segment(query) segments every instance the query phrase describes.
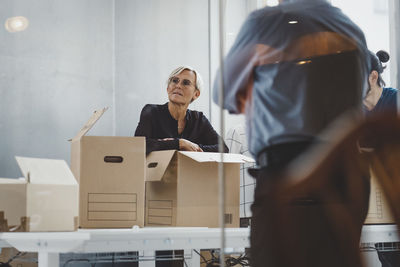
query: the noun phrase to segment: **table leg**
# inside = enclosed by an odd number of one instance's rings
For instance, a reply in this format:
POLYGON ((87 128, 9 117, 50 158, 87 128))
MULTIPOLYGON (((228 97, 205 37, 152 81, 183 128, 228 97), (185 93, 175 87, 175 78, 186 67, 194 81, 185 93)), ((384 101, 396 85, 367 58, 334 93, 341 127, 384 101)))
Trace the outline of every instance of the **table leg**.
MULTIPOLYGON (((139 267, 155 267, 155 251, 151 250, 144 250, 142 256, 143 254, 143 259, 140 259, 139 257, 139 261, 138 263, 139 267)), ((139 251, 139 255, 140 257, 140 253, 139 251)))
POLYGON ((52 267, 59 266, 59 253, 40 252, 38 252, 38 267, 52 267))
POLYGON ((191 257, 185 260, 187 264, 188 265, 184 265, 184 267, 200 267, 200 255, 198 254, 199 252, 200 254, 200 249, 193 249, 191 250, 184 250, 184 255, 190 255, 191 253, 191 257), (198 252, 197 254, 196 252, 196 251, 198 252))

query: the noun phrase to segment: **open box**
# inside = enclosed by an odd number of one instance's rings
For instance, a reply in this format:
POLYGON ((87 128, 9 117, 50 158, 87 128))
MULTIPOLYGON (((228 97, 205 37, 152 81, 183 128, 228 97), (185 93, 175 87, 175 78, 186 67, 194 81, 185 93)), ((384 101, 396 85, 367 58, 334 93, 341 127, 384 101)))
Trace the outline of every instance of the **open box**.
POLYGON ((383 190, 379 184, 375 175, 371 170, 371 189, 369 203, 369 208, 367 217, 364 223, 367 224, 394 224, 396 223, 391 211, 385 195, 383 190))
POLYGON ((144 226, 145 158, 145 137, 137 137, 99 136, 86 136, 86 134, 108 108, 104 108, 95 112, 89 120, 72 140, 71 147, 71 168, 80 185, 79 202, 79 227, 86 228, 128 228, 135 225, 144 226))
POLYGON ((146 183, 146 226, 183 226, 206 227, 219 227, 219 196, 218 163, 223 162, 226 177, 225 182, 225 223, 226 227, 239 227, 240 167, 240 163, 255 162, 251 158, 238 154, 223 154, 223 159, 221 162, 221 154, 217 153, 203 152, 190 152, 171 150, 165 151, 156 151, 152 152, 147 156, 146 183))
POLYGON ((31 232, 42 231, 74 231, 77 227, 78 205, 78 185, 66 162, 61 160, 16 157, 19 166, 25 178, 26 179, 20 179, 0 178, 0 211, 4 214, 2 220, 4 231, 12 230, 17 231, 27 231, 31 232), (8 227, 4 227, 5 223, 8 227))

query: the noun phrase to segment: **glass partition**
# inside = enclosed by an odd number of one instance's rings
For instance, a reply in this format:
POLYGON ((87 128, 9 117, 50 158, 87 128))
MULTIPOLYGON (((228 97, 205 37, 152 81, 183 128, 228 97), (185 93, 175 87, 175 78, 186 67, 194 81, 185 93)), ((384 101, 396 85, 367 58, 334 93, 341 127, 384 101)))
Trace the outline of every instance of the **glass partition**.
MULTIPOLYGON (((221 111, 212 100, 212 88, 219 65, 219 35, 223 36, 225 43, 224 51, 228 50, 247 15, 257 7, 257 1, 225 1, 224 10, 220 13, 218 1, 170 1, 158 0, 144 1, 116 0, 54 1, 41 0, 36 2, 24 1, 4 1, 0 2, 1 39, 0 96, 0 127, 2 134, 0 145, 0 177, 11 178, 26 177, 14 180, 27 185, 37 178, 29 164, 37 164, 27 159, 28 167, 18 165, 15 156, 45 159, 60 159, 66 161, 79 183, 79 206, 70 212, 79 211, 79 218, 70 216, 81 233, 87 228, 131 228, 136 225, 143 227, 209 227, 217 230, 210 238, 221 237, 218 186, 218 155, 204 156, 179 154, 173 150, 189 150, 200 147, 194 141, 205 135, 210 141, 199 149, 205 151, 218 152, 218 134, 225 138, 226 133, 221 131, 219 115, 221 111), (187 119, 191 125, 178 125, 177 131, 154 138, 156 148, 164 140, 171 153, 149 156, 149 150, 158 150, 147 146, 143 138, 133 139, 140 122, 146 124, 149 118, 140 118, 148 103, 165 115, 152 125, 169 127, 177 121, 178 109, 171 115, 168 104, 170 97, 188 97, 182 89, 194 87, 200 94, 194 94, 187 119), (195 70, 195 77, 181 77, 182 72, 170 73, 179 66, 188 66, 195 70), (224 13, 225 27, 224 33, 219 33, 220 15, 224 13), (179 143, 178 139, 188 139, 193 136, 193 142, 179 143), (175 82, 180 89, 170 89, 175 82), (119 169, 119 165, 126 165, 126 169, 119 169), (142 183, 131 182, 142 178, 142 183)), ((75 253, 62 255, 60 259, 62 266, 85 266, 89 264, 101 266, 131 266, 128 262, 145 262, 157 259, 156 266, 173 263, 185 267, 193 259, 204 262, 218 262, 220 242, 193 250, 173 245, 177 240, 160 237, 160 243, 172 245, 167 249, 132 251, 89 254, 75 253)), ((235 177, 226 184, 234 192, 227 192, 231 210, 222 216, 232 226, 239 227, 240 183, 240 158, 227 158, 227 174, 235 177)), ((19 219, 24 215, 31 218, 30 203, 42 203, 43 210, 49 208, 38 195, 33 197, 21 188, 22 203, 19 211, 13 203, 0 208, 8 222, 8 230, 19 229, 19 219)), ((52 221, 54 228, 32 228, 29 223, 25 231, 45 230, 58 231, 69 230, 52 221)), ((237 122, 242 123, 243 117, 232 117, 227 123, 228 128, 237 122)), ((192 239, 190 230, 183 230, 188 240, 192 239)), ((37 210, 35 217, 45 219, 44 215, 37 210)), ((11 258, 13 253, 3 250, 5 257, 11 258)), ((49 162, 38 162, 45 168, 49 162)), ((147 131, 146 125, 139 130, 147 131)), ((245 252, 241 247, 239 255, 245 252)))
MULTIPOLYGON (((6 180, 0 178, 0 231, 76 232, 85 233, 101 240, 92 247, 82 245, 68 251, 61 251, 60 266, 218 266, 249 266, 249 240, 254 192, 257 183, 247 170, 257 167, 254 155, 250 154, 247 136, 250 130, 244 114, 232 115, 214 102, 213 92, 223 60, 233 45, 247 17, 255 10, 279 5, 277 0, 44 0, 2 0, 0 4, 0 128, 0 177, 24 179, 6 180), (68 174, 62 173, 60 179, 40 180, 54 175, 53 162, 17 161, 14 156, 44 159, 60 159, 66 161, 76 179, 76 184, 67 182, 68 174), (36 195, 21 185, 53 186, 49 189, 39 189, 36 195), (50 209, 51 226, 41 225, 46 208, 50 209), (61 216, 69 216, 72 223, 61 227, 61 216), (219 135, 227 146, 218 146, 219 135), (50 192, 58 197, 40 198, 50 192), (67 195, 61 185, 72 189, 67 195), (1 228, 7 219, 7 228, 1 228), (42 168, 44 172, 32 173, 42 168)), ((396 84, 391 75, 391 64, 398 64, 398 49, 393 47, 391 31, 388 0, 332 0, 327 1, 343 10, 364 32, 368 47, 371 51, 387 50, 392 56, 382 76, 387 85, 396 84)), ((24 255, 2 249, 0 262, 13 258, 24 261, 37 261, 37 255, 24 255)), ((368 261, 377 262, 376 255, 370 255, 368 261)))

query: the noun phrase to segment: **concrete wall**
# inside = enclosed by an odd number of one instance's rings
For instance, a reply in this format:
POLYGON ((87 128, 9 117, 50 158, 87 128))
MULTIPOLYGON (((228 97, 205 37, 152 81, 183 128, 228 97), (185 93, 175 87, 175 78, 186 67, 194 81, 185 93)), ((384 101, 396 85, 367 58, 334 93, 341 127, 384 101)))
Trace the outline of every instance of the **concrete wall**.
MULTIPOLYGON (((111 107, 88 134, 93 135, 108 135, 133 136, 142 107, 148 103, 167 103, 166 80, 171 70, 180 65, 191 65, 202 74, 205 86, 200 97, 189 107, 204 112, 207 117, 211 117, 213 125, 218 128, 218 110, 210 107, 210 85, 218 65, 218 13, 216 1, 180 0, 67 0, 39 0, 35 1, 3 0, 0 4, 0 100, 0 177, 19 177, 20 173, 14 159, 14 155, 50 158, 60 158, 69 161, 70 149, 68 142, 88 119, 94 110, 106 106, 111 107), (28 29, 22 32, 9 33, 1 25, 11 16, 26 16, 30 22, 28 29), (209 47, 209 27, 212 41, 209 47)), ((230 0, 227 7, 227 46, 233 41, 236 33, 248 12, 246 5, 254 0, 230 0)))
MULTIPOLYGON (((69 159, 70 146, 67 140, 71 139, 89 117, 95 108, 111 105, 113 91, 112 76, 112 0, 39 0, 35 1, 13 0, 2 0, 0 4, 0 147, 0 177, 17 177, 21 176, 14 158, 15 155, 37 157, 69 159), (22 32, 8 33, 3 26, 6 19, 13 16, 26 16, 30 22, 28 29, 22 32)), ((107 135, 112 133, 112 115, 110 111, 95 128, 94 133, 107 135)))

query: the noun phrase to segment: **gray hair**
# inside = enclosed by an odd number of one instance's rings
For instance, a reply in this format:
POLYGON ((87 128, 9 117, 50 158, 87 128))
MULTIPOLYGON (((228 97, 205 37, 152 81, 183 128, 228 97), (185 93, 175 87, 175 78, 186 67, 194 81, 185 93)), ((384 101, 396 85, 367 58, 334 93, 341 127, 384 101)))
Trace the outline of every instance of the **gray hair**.
POLYGON ((195 84, 195 88, 201 92, 203 88, 203 81, 201 75, 193 68, 189 66, 179 66, 178 68, 174 69, 171 73, 168 78, 167 83, 168 85, 171 81, 171 79, 185 70, 188 70, 194 72, 196 77, 195 84))

